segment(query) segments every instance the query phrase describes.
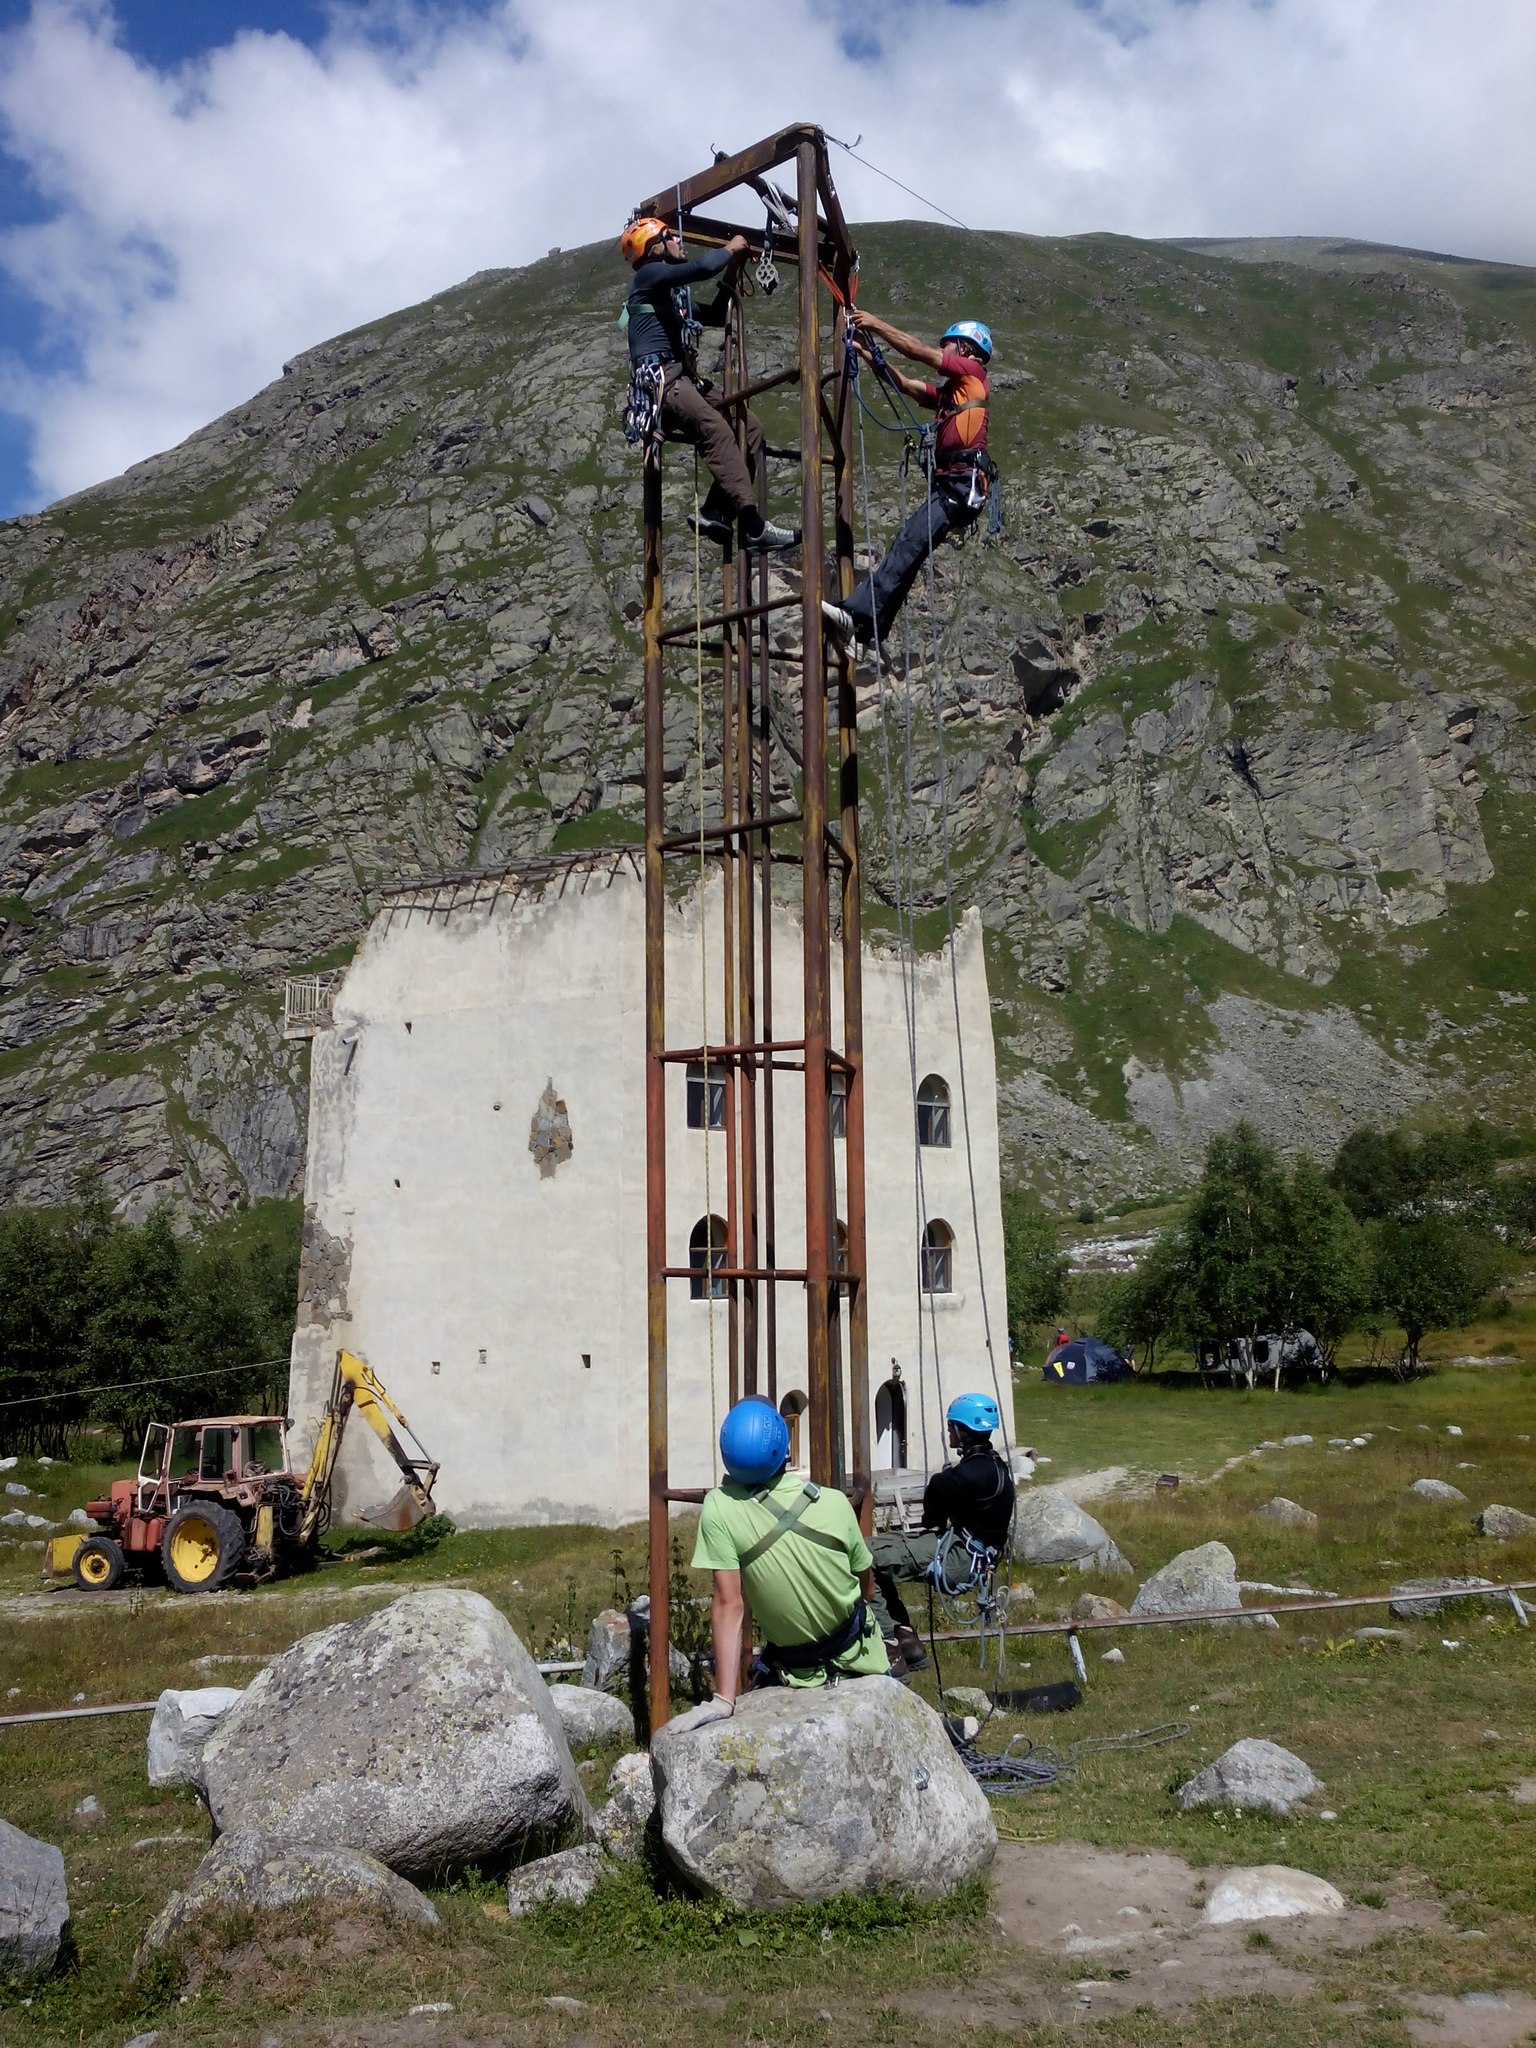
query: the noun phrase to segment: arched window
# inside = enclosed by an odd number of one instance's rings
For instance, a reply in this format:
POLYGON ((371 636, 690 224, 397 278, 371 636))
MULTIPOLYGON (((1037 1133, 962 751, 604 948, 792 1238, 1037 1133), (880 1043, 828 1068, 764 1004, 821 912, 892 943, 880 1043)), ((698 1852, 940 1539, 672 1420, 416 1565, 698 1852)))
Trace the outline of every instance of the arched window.
POLYGON ((804 1462, 802 1455, 802 1421, 808 1406, 807 1396, 803 1392, 793 1391, 784 1396, 780 1403, 779 1411, 789 1430, 789 1446, 788 1463, 791 1468, 803 1468, 804 1462))
POLYGON ((939 1076, 931 1074, 922 1081, 917 1100, 917 1129, 920 1146, 947 1148, 951 1145, 950 1118, 950 1091, 946 1082, 939 1076))
POLYGON ((686 1068, 686 1122, 689 1129, 723 1130, 726 1122, 726 1073, 722 1066, 711 1064, 707 1077, 704 1061, 689 1061, 686 1068))
POLYGON ((922 1291, 931 1294, 946 1294, 953 1291, 953 1256, 954 1234, 945 1221, 935 1219, 929 1222, 923 1233, 920 1262, 922 1291))
POLYGON ((905 1390, 900 1380, 892 1379, 883 1384, 877 1391, 875 1403, 875 1431, 876 1437, 874 1464, 877 1470, 902 1470, 907 1464, 907 1411, 905 1390))
POLYGON ((729 1294, 729 1281, 718 1274, 727 1265, 727 1226, 723 1218, 705 1216, 694 1226, 689 1239, 690 1291, 691 1298, 701 1300, 707 1297, 724 1298, 729 1294))

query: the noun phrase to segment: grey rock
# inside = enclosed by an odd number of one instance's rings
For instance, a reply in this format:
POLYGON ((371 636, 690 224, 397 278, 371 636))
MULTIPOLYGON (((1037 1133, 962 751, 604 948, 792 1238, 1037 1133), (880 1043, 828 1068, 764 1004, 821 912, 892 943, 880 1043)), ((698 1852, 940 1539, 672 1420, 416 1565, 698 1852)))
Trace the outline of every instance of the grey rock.
POLYGON ((1314 1528, 1318 1526, 1318 1515, 1284 1496, 1275 1496, 1255 1511, 1259 1517, 1287 1527, 1314 1528))
POLYGON ((1406 1633, 1402 1630, 1378 1626, 1366 1626, 1353 1631, 1353 1640, 1363 1643, 1382 1641, 1401 1642, 1407 1640, 1406 1633))
POLYGON ((438 1912, 422 1893, 373 1857, 350 1847, 305 1845, 255 1829, 239 1828, 223 1834, 203 1859, 185 1891, 174 1893, 144 1935, 139 1954, 148 1955, 211 1917, 235 1909, 266 1912, 318 1901, 366 1909, 407 1924, 435 1925, 438 1912))
POLYGON ((91 1794, 82 1798, 73 1809, 72 1818, 77 1827, 93 1828, 103 1823, 107 1817, 106 1809, 97 1795, 91 1794))
POLYGON ((203 1749, 209 1805, 218 1828, 255 1827, 362 1849, 404 1875, 435 1874, 508 1853, 535 1836, 589 1824, 590 1814, 548 1686, 505 1617, 478 1593, 431 1589, 407 1594, 367 1619, 339 1624, 300 1640, 259 1673, 203 1749))
POLYGON ((1014 1523, 1013 1556, 1026 1563, 1066 1565, 1073 1569, 1127 1572, 1132 1568, 1108 1533, 1059 1486, 1035 1486, 1019 1495, 1014 1523))
POLYGON ((1287 1448, 1307 1447, 1313 1445, 1314 1439, 1311 1434, 1295 1434, 1284 1437, 1281 1441, 1282 1447, 1287 1448))
POLYGON ((1073 1620, 1082 1621, 1098 1621, 1125 1618, 1129 1611, 1122 1603, 1109 1596, 1096 1593, 1084 1593, 1074 1601, 1071 1612, 1073 1620))
POLYGON ((580 1906, 588 1901, 600 1881, 603 1868, 603 1851, 594 1844, 583 1844, 537 1860, 514 1871, 508 1883, 507 1909, 514 1920, 525 1916, 541 1903, 561 1903, 580 1906))
POLYGON ((1200 1917, 1205 1924, 1216 1926, 1291 1917, 1340 1915, 1347 1902, 1335 1887, 1315 1875, 1286 1866, 1268 1865, 1227 1870, 1213 1888, 1200 1917))
POLYGON ((31 1496, 32 1489, 23 1483, 12 1481, 7 1481, 4 1490, 8 1496, 23 1498, 31 1496))
POLYGON ((87 1531, 95 1530, 96 1524, 83 1508, 77 1507, 70 1512, 65 1525, 72 1529, 87 1531))
POLYGON ((944 1689, 943 1702, 946 1707, 953 1707, 985 1719, 991 1716, 994 1711, 992 1699, 983 1688, 969 1686, 951 1686, 944 1689))
POLYGON ((663 1841, 676 1866, 700 1889, 742 1907, 772 1910, 885 1888, 903 1889, 928 1900, 943 1897, 990 1866, 998 1838, 986 1800, 957 1757, 940 1719, 927 1704, 887 1677, 871 1677, 828 1687, 765 1690, 744 1696, 733 1717, 699 1722, 700 1709, 670 1722, 652 1738, 663 1841))
POLYGON ((618 1610, 608 1609, 600 1612, 591 1623, 580 1681, 582 1688, 607 1690, 619 1681, 627 1681, 631 1634, 628 1617, 618 1610))
POLYGON ((608 1802, 595 1814, 594 1827, 599 1841, 610 1856, 627 1857, 638 1853, 657 1800, 651 1758, 646 1752, 631 1752, 617 1759, 607 1781, 608 1802))
POLYGON ((1505 1505, 1492 1504, 1481 1511, 1476 1519, 1475 1526, 1481 1535, 1497 1540, 1504 1541, 1536 1534, 1536 1517, 1505 1505))
POLYGON ((0 1976, 29 1981, 47 1974, 57 1961, 70 1913, 62 1852, 55 1846, 41 1842, 0 1820, 0 1976))
POLYGON ((1396 1619, 1419 1619, 1436 1617, 1443 1611, 1467 1611, 1470 1603, 1464 1598, 1446 1600, 1434 1596, 1488 1586, 1491 1582, 1476 1576, 1414 1578, 1393 1586, 1389 1611, 1396 1619))
POLYGON ((1202 1806, 1219 1806, 1247 1810, 1267 1810, 1284 1816, 1300 1802, 1324 1789, 1322 1783, 1301 1759, 1277 1744, 1261 1738, 1242 1738, 1178 1790, 1178 1803, 1186 1812, 1202 1806))
POLYGON ((1424 1500, 1451 1505, 1465 1505, 1468 1497, 1453 1485, 1437 1479, 1425 1477, 1413 1481, 1409 1490, 1424 1500))
POLYGON ((187 1690, 165 1689, 157 1701, 147 1739, 147 1766, 150 1785, 161 1788, 185 1784, 204 1790, 203 1755, 205 1744, 243 1694, 239 1688, 215 1686, 187 1690))
POLYGON ((634 1732, 633 1717, 627 1705, 605 1692, 585 1686, 559 1683, 548 1689, 570 1744, 590 1744, 632 1739, 634 1732))
POLYGON ((1131 1614, 1175 1614, 1217 1609, 1236 1609, 1242 1605, 1234 1555, 1226 1545, 1213 1541, 1177 1555, 1141 1585, 1131 1606, 1131 1614))

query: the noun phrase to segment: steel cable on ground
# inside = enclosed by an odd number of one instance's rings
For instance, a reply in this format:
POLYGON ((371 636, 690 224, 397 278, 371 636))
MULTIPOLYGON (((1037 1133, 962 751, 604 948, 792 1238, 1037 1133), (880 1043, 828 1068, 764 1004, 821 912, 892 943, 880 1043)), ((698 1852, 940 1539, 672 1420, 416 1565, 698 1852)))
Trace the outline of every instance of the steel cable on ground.
MULTIPOLYGON (((874 622, 874 656, 886 805, 886 820, 897 921, 898 955, 908 1049, 914 1144, 914 1210, 919 1256, 917 1276, 918 1395, 920 1432, 925 1470, 931 1470, 927 1415, 921 1250, 926 1230, 926 1202, 920 1144, 917 1131, 917 1097, 915 1011, 915 942, 910 929, 910 802, 905 813, 907 858, 904 864, 898 835, 885 677, 885 662, 877 618, 874 622)), ((865 554, 873 556, 868 469, 861 400, 859 451, 865 554)), ((850 351, 850 381, 858 394, 858 366, 850 351)), ((873 560, 868 561, 866 573, 873 574, 873 560)), ((903 471, 902 497, 904 511, 905 479, 903 471)))

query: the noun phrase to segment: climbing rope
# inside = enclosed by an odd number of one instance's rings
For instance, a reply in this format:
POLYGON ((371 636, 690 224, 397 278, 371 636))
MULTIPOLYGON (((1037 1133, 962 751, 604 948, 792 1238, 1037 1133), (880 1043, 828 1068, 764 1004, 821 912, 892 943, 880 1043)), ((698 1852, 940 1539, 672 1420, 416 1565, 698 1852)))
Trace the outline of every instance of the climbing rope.
POLYGON ((1000 1753, 984 1751, 959 1735, 955 1724, 946 1717, 945 1726, 956 1751, 972 1778, 992 1797, 1014 1796, 1074 1775, 1079 1759, 1092 1755, 1144 1750, 1182 1739, 1190 1733, 1189 1723, 1170 1722, 1113 1736, 1082 1738, 1064 1747, 1037 1745, 1027 1736, 1014 1736, 1000 1753))

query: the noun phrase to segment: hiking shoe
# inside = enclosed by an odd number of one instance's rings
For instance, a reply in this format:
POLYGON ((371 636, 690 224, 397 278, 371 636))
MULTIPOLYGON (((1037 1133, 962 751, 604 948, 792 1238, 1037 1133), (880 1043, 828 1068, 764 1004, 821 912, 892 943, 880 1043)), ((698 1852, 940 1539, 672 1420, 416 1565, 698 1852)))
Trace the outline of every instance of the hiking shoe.
POLYGON ((792 549, 800 544, 801 536, 799 528, 785 528, 766 520, 760 530, 754 534, 744 534, 742 545, 750 552, 765 552, 792 549))
POLYGON ((918 1631, 908 1626, 898 1626, 896 1644, 907 1671, 914 1671, 924 1668, 930 1662, 918 1631))
POLYGON ((855 634, 855 622, 852 614, 842 607, 824 599, 821 605, 823 618, 831 634, 845 645, 853 641, 855 634))
POLYGON ((696 518, 689 515, 688 526, 703 539, 724 547, 730 544, 733 536, 730 523, 702 513, 696 518))
POLYGON ((908 1665, 898 1641, 891 1639, 885 1639, 884 1646, 888 1657, 889 1675, 899 1680, 904 1680, 908 1674, 908 1665))

